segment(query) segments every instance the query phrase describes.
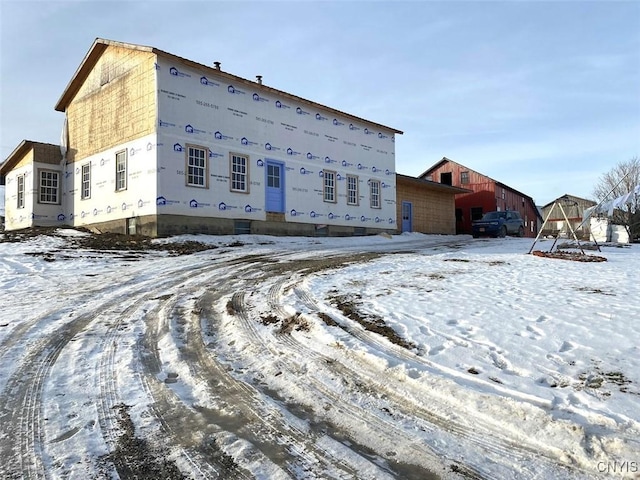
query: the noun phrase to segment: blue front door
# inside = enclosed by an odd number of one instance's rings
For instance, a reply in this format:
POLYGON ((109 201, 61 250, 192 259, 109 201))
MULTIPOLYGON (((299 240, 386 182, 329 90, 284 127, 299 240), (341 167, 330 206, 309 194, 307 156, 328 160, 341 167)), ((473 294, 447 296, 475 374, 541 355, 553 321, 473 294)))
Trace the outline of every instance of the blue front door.
POLYGON ((284 163, 267 160, 266 163, 266 211, 271 212, 284 213, 285 202, 284 201, 284 163))
POLYGON ((401 211, 402 215, 402 232, 412 232, 412 206, 411 202, 402 201, 402 207, 401 211))

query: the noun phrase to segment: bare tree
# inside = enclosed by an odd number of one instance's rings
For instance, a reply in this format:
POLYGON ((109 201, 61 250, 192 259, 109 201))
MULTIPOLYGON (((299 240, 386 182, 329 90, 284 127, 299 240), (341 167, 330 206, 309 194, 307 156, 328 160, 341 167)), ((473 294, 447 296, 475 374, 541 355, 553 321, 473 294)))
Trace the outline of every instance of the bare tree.
MULTIPOLYGON (((637 156, 628 160, 620 162, 608 172, 602 175, 594 189, 593 194, 598 200, 611 200, 633 191, 637 185, 640 185, 640 160, 637 156)), ((632 240, 640 238, 640 196, 636 195, 629 204, 624 205, 624 208, 615 210, 613 214, 612 221, 617 224, 624 225, 627 229, 632 240)))

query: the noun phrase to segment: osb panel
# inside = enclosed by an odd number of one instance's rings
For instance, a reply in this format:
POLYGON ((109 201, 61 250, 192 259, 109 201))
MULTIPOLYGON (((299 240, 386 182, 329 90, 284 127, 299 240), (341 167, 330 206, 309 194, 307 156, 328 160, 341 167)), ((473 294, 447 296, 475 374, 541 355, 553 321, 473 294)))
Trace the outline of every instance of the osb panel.
POLYGON ((153 132, 155 128, 156 105, 155 68, 155 54, 111 46, 103 54, 70 104, 67 110, 69 130, 69 147, 68 160, 72 162, 79 161, 98 152, 135 139, 153 132))
POLYGON ((41 163, 56 165, 60 165, 62 158, 60 147, 55 145, 45 144, 35 144, 33 149, 35 157, 35 161, 41 163))
POLYGON ((412 227, 415 232, 435 234, 455 234, 455 202, 453 194, 425 188, 418 185, 414 185, 402 182, 397 182, 397 211, 398 227, 401 231, 402 223, 402 202, 407 201, 412 203, 412 227))
POLYGON ((23 157, 11 168, 14 170, 32 164, 36 162, 45 164, 60 165, 61 161, 61 154, 59 146, 47 144, 34 143, 31 149, 27 151, 23 157))

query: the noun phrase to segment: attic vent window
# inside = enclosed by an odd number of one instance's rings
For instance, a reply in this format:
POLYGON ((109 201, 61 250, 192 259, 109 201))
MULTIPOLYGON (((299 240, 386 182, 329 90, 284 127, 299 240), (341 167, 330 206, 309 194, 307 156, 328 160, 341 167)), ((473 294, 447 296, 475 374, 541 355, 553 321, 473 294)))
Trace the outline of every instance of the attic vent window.
POLYGON ((463 184, 468 184, 469 182, 469 172, 467 171, 462 171, 460 174, 460 183, 463 184))

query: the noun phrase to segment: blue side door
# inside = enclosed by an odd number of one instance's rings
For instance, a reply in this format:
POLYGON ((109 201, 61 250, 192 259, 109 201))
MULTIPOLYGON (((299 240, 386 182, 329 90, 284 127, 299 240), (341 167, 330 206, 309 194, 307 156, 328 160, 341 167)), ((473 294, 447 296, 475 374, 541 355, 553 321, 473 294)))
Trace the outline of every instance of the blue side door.
POLYGON ((266 211, 271 212, 284 213, 285 202, 284 195, 284 163, 268 160, 267 159, 265 172, 266 176, 265 182, 266 184, 266 211))
POLYGON ((401 209, 402 217, 402 232, 412 232, 412 203, 410 202, 403 201, 401 209))

